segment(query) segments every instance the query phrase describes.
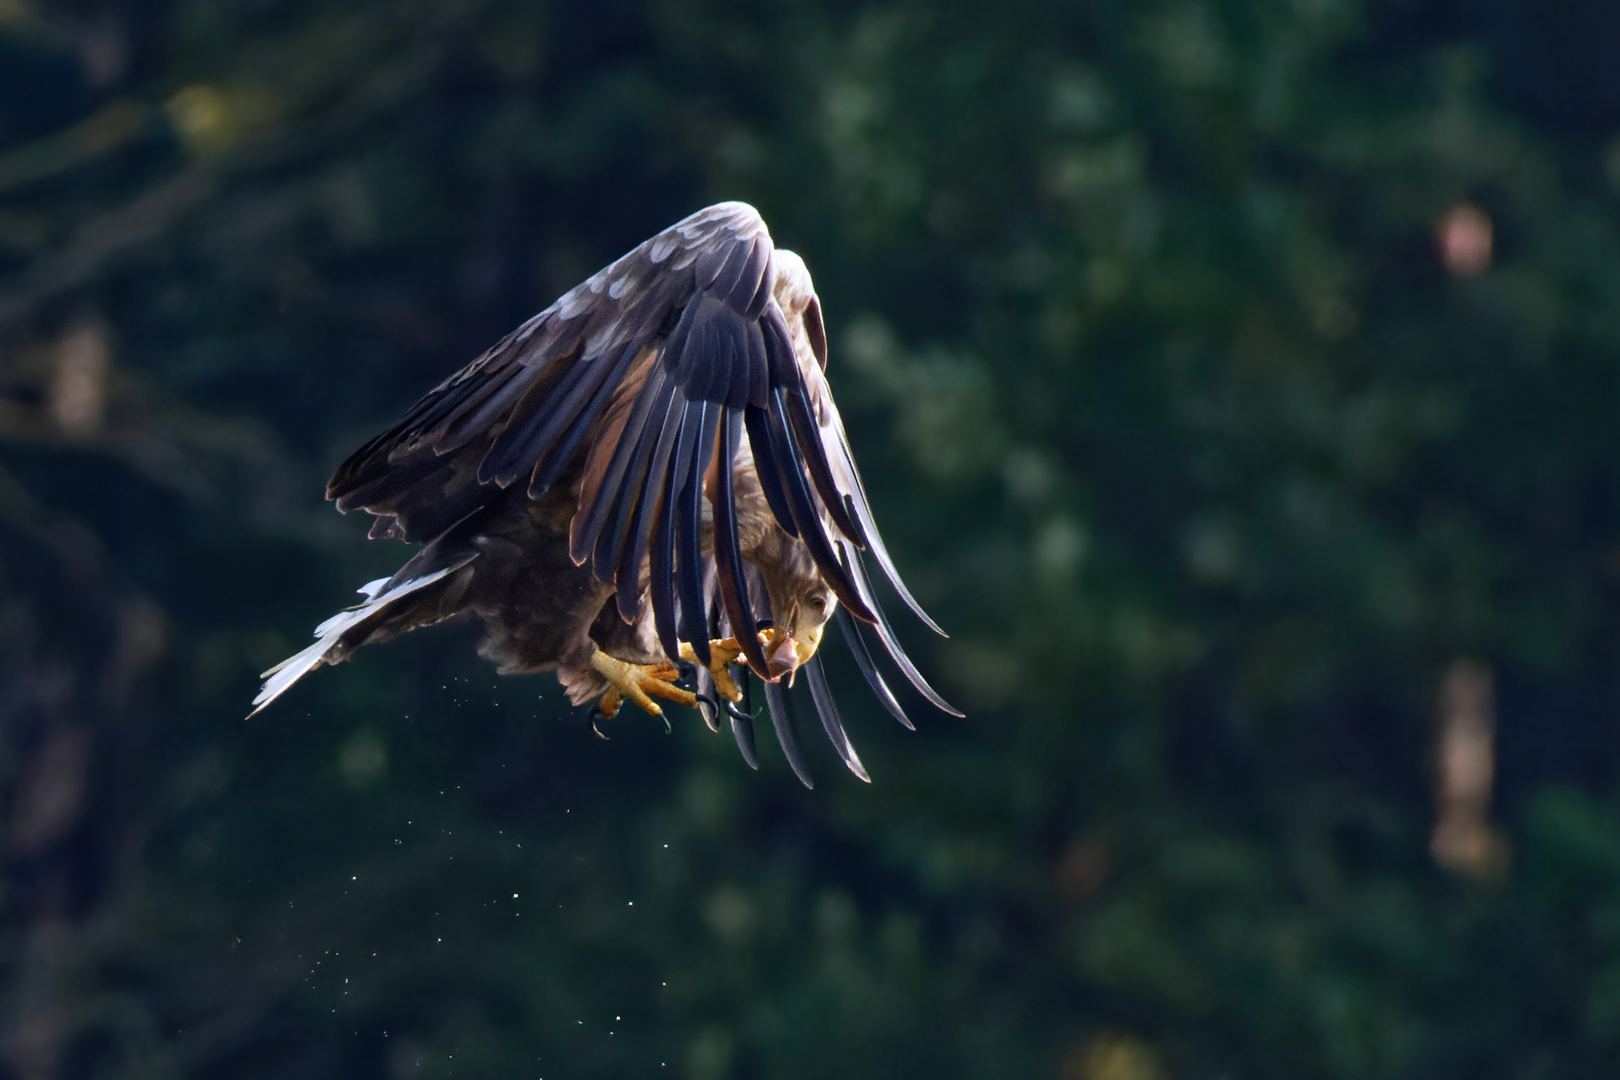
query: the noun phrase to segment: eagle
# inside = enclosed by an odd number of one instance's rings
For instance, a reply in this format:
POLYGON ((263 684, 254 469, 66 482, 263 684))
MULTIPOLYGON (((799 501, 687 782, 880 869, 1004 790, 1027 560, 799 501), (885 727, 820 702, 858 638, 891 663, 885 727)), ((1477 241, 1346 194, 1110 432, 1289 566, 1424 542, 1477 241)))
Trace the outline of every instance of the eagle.
POLYGON ((869 558, 919 620, 943 635, 904 584, 878 530, 826 377, 827 339, 820 303, 802 258, 774 245, 759 212, 743 202, 724 202, 699 211, 652 237, 571 290, 421 398, 395 426, 363 445, 338 467, 325 492, 342 513, 358 507, 376 517, 368 536, 423 544, 393 576, 362 586, 363 601, 318 625, 314 643, 263 674, 255 715, 313 669, 413 629, 470 614, 483 622, 479 653, 505 675, 554 671, 572 703, 611 719, 626 700, 661 718, 660 699, 696 708, 716 732, 724 715, 746 764, 758 768, 748 674, 760 681, 774 732, 793 771, 807 787, 812 780, 796 742, 789 689, 801 671, 828 739, 854 775, 870 780, 844 729, 817 653, 831 619, 876 698, 902 725, 915 730, 877 663, 881 654, 933 707, 960 716, 928 683, 900 644, 875 595, 869 558))

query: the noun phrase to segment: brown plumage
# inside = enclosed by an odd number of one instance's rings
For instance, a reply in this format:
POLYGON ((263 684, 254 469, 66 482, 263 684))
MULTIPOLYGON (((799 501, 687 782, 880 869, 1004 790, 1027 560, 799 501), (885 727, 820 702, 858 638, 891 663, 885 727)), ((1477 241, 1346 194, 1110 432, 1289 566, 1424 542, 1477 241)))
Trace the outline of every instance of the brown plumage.
POLYGON ((254 705, 261 710, 313 667, 342 661, 359 647, 468 612, 481 618, 486 632, 479 650, 503 675, 555 670, 576 705, 597 699, 609 715, 625 696, 659 712, 643 693, 711 705, 704 717, 716 725, 723 696, 740 749, 754 765, 751 723, 726 665, 739 660, 761 680, 779 740, 801 780, 810 781, 792 736, 784 678, 802 666, 828 737, 857 776, 864 770, 845 736, 816 654, 825 624, 835 613, 862 674, 888 710, 911 726, 874 662, 867 634, 931 703, 950 712, 900 648, 874 597, 864 560, 869 554, 912 610, 937 631, 901 582, 876 529, 824 372, 828 352, 819 303, 802 260, 773 246, 759 214, 743 203, 723 203, 698 212, 642 244, 568 293, 421 399, 398 424, 362 447, 338 468, 326 490, 341 511, 361 507, 377 517, 370 535, 426 543, 393 577, 364 587, 365 602, 322 623, 315 644, 272 669, 254 705), (697 660, 698 695, 673 686, 683 658, 697 660))

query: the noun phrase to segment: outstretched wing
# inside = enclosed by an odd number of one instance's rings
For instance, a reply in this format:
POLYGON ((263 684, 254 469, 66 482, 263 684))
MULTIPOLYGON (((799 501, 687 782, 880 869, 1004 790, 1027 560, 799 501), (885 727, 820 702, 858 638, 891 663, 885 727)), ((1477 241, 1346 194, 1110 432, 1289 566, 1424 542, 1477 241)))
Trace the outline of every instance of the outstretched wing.
POLYGON ((340 465, 328 484, 327 494, 343 512, 360 506, 378 517, 373 536, 395 535, 426 542, 525 473, 537 489, 555 479, 601 419, 609 396, 645 379, 651 368, 643 351, 662 349, 682 312, 699 290, 698 277, 707 276, 707 292, 727 258, 763 245, 752 269, 756 291, 762 286, 771 249, 764 223, 750 206, 731 202, 703 210, 647 241, 567 293, 420 399, 395 426, 365 444, 340 465))
MULTIPOLYGON (((734 201, 700 211, 650 239, 569 292, 420 400, 395 427, 360 449, 338 469, 327 489, 341 511, 360 506, 379 517, 371 534, 430 540, 512 483, 523 482, 535 498, 560 479, 579 477, 580 495, 570 534, 571 557, 615 589, 620 613, 632 620, 649 599, 661 644, 672 659, 685 638, 707 664, 706 572, 714 572, 719 602, 754 671, 766 673, 741 553, 735 470, 751 460, 770 513, 785 531, 803 540, 826 581, 850 613, 871 627, 905 675, 935 704, 954 712, 923 681, 890 632, 866 576, 861 553, 869 549, 907 603, 933 627, 901 582, 881 542, 824 376, 825 336, 816 302, 789 317, 774 295, 782 262, 757 211, 734 201), (712 506, 713 562, 702 556, 703 496, 712 506), (640 580, 644 559, 650 569, 645 591, 640 580)), ((863 644, 851 642, 874 689, 882 686, 863 644)))

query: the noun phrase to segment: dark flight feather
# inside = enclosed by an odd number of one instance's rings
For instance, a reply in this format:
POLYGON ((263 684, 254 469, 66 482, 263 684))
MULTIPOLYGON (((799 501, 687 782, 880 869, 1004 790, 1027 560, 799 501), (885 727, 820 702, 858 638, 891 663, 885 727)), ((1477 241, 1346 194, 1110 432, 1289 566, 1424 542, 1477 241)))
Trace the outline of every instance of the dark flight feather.
POLYGON ((534 461, 530 474, 529 497, 538 498, 544 494, 562 471, 572 463, 577 448, 597 421, 609 398, 642 345, 634 341, 624 347, 617 361, 609 368, 605 360, 595 362, 609 369, 597 382, 586 405, 565 422, 560 410, 553 422, 533 439, 534 461))
POLYGON ((649 552, 653 525, 663 506, 662 478, 666 476, 670 459, 684 421, 686 405, 679 391, 672 384, 667 387, 667 403, 662 408, 664 419, 656 429, 650 426, 643 435, 650 453, 637 449, 634 485, 627 483, 618 495, 619 509, 614 516, 629 514, 629 526, 618 542, 625 545, 620 559, 599 561, 593 569, 599 581, 616 585, 617 605, 622 618, 629 622, 639 614, 641 603, 640 569, 649 552), (640 463, 645 455, 647 462, 644 473, 640 463))
POLYGON ((794 728, 794 719, 789 688, 780 683, 763 682, 767 707, 777 739, 792 770, 806 788, 813 789, 814 785, 796 739, 794 728))
POLYGON ((825 676, 820 656, 813 658, 803 666, 812 695, 812 699, 829 740, 852 773, 870 784, 871 780, 848 738, 825 676))
POLYGON ((755 771, 759 769, 753 720, 749 716, 733 714, 728 715, 733 736, 740 753, 748 767, 755 771))
POLYGON ((745 411, 745 423, 756 466, 756 473, 768 505, 778 525, 791 537, 798 537, 798 530, 793 521, 793 515, 780 479, 781 459, 772 436, 769 414, 765 407, 750 404, 745 411))
POLYGON ((719 406, 707 401, 688 404, 689 431, 683 431, 677 466, 671 470, 672 481, 679 484, 677 512, 678 526, 676 584, 681 607, 680 627, 701 665, 706 667, 712 662, 704 616, 707 608, 703 598, 704 563, 701 546, 702 479, 713 450, 719 406))
MULTIPOLYGON (((678 501, 677 461, 672 460, 660 471, 655 471, 651 476, 659 476, 651 536, 649 542, 649 595, 654 615, 656 633, 667 657, 673 662, 679 658, 674 589, 675 532, 678 501)), ((684 403, 673 443, 678 447, 681 441, 688 438, 692 426, 691 403, 684 403)))
POLYGON ((942 637, 949 637, 932 619, 913 596, 901 578, 876 526, 858 469, 846 441, 839 439, 837 447, 842 471, 847 475, 849 489, 847 503, 866 542, 866 546, 877 560, 887 579, 913 613, 931 630, 942 637))
MULTIPOLYGON (((872 606, 878 616, 873 626, 885 650, 916 690, 939 709, 954 716, 961 717, 965 715, 945 701, 929 684, 898 642, 887 619, 873 600, 872 606)), ((871 598, 872 590, 859 551, 845 543, 844 550, 850 571, 850 576, 863 596, 871 598)))
POLYGON ((595 554, 594 563, 598 579, 609 585, 613 578, 603 572, 615 564, 608 554, 621 546, 626 496, 633 500, 644 488, 652 452, 658 444, 674 404, 675 387, 657 367, 648 374, 604 472, 594 480, 589 472, 582 481, 579 507, 570 529, 570 559, 581 565, 595 554), (609 534, 604 538, 601 531, 615 509, 609 534), (605 498, 604 491, 614 494, 605 498))
POLYGON ((837 529, 859 547, 865 547, 864 534, 852 521, 845 504, 847 497, 837 489, 816 422, 804 393, 800 391, 781 391, 784 411, 790 423, 794 437, 794 445, 799 448, 816 490, 837 529))
POLYGON ((739 549, 735 489, 732 468, 739 446, 743 418, 737 409, 727 409, 719 428, 719 446, 708 480, 708 492, 713 512, 714 527, 713 538, 717 584, 722 609, 749 667, 762 678, 768 678, 768 664, 759 640, 746 578, 739 549))
POLYGON ((549 447, 549 440, 575 419, 613 366, 604 360, 574 360, 562 372, 555 384, 536 387, 518 403, 504 429, 489 447, 478 470, 479 484, 494 482, 504 488, 521 474, 529 473, 534 463, 549 447))
POLYGON ((809 550, 818 569, 841 602, 863 621, 876 622, 880 616, 873 610, 870 600, 857 589, 842 566, 811 502, 811 495, 805 479, 806 469, 797 444, 788 430, 784 415, 783 396, 785 391, 777 389, 770 413, 773 449, 782 451, 785 459, 777 461, 778 473, 797 531, 809 550))
POLYGON ((907 716, 879 671, 864 638, 858 622, 844 608, 839 608, 835 614, 839 622, 840 629, 861 673, 881 703, 900 724, 909 730, 915 730, 915 726, 907 716))

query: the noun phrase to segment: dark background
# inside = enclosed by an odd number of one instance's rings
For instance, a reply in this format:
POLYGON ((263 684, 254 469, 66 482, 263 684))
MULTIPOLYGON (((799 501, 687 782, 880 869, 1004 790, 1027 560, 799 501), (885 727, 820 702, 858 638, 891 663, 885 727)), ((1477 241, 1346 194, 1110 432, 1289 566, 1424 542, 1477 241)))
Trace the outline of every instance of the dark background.
POLYGON ((367 0, 0 0, 0 1074, 8 1077, 598 1077, 1150 1080, 1615 1077, 1620 1065, 1620 8, 1600 0, 1257 0, 1075 3, 367 0), (900 632, 966 720, 914 708, 914 735, 883 716, 836 645, 828 662, 871 787, 807 736, 818 787, 803 791, 771 746, 757 775, 689 712, 662 726, 625 712, 599 741, 549 678, 496 679, 463 627, 421 632, 316 675, 247 723, 257 672, 301 646, 313 626, 406 556, 320 501, 329 469, 430 386, 595 268, 684 214, 723 197, 750 200, 816 274, 834 350, 829 373, 897 562, 951 639, 900 632), (1450 745, 1496 771, 1448 766, 1450 745))

